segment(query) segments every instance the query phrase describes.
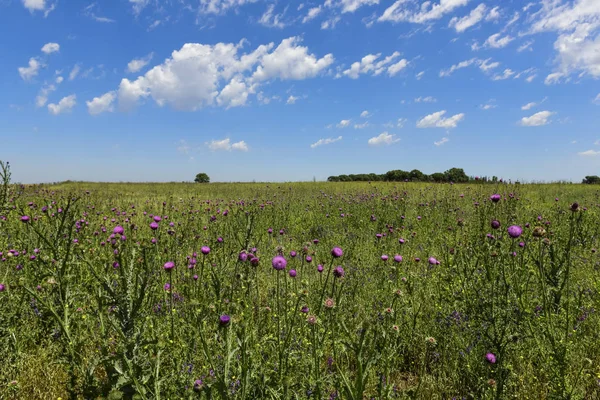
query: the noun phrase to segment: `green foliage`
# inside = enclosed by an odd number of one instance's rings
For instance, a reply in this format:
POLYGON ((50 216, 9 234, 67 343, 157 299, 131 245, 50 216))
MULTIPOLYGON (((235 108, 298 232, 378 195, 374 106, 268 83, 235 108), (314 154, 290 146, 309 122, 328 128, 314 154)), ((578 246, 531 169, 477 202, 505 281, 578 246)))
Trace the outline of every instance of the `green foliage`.
POLYGON ((194 182, 199 183, 209 183, 210 181, 210 180, 209 176, 205 173, 198 173, 195 178, 194 182))
POLYGON ((592 175, 594 176, 587 176, 583 179, 582 183, 585 184, 600 184, 600 177, 598 176, 592 175))
MULTIPOLYGON (((0 398, 280 399, 329 398, 425 399, 462 398, 485 399, 592 399, 598 396, 600 303, 598 189, 585 185, 447 185, 396 181, 376 183, 212 184, 199 193, 195 184, 109 184, 75 183, 29 187, 10 206, 0 237, 0 364, 0 398), (287 259, 286 271, 274 271, 270 260, 279 253, 287 259), (523 235, 513 240, 506 231, 512 224, 523 226, 523 235), (343 256, 335 259, 330 252, 335 245, 343 248, 343 256), (171 273, 162 268, 168 260, 176 263, 171 273), (494 192, 504 197, 497 204, 489 200, 494 192), (232 317, 227 325, 220 324, 222 314, 232 317), (149 226, 155 216, 161 216, 156 229, 149 226), (491 220, 500 220, 501 229, 493 230, 491 220), (494 353, 496 363, 486 361, 486 353, 494 353)), ((389 171, 390 177, 424 179, 415 171, 389 171)), ((460 170, 428 176, 434 183, 449 175, 460 178, 460 170)), ((360 178, 374 183, 377 174, 366 174, 360 178)))

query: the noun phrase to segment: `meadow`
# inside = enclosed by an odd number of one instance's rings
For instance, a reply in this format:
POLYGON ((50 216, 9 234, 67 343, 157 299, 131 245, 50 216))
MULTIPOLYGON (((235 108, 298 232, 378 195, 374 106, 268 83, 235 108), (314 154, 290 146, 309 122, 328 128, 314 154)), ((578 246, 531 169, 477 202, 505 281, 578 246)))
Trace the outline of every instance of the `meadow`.
POLYGON ((72 183, 14 188, 0 219, 0 399, 193 399, 600 399, 600 327, 599 188, 595 185, 446 184, 366 182, 360 183, 186 184, 122 184, 72 183))

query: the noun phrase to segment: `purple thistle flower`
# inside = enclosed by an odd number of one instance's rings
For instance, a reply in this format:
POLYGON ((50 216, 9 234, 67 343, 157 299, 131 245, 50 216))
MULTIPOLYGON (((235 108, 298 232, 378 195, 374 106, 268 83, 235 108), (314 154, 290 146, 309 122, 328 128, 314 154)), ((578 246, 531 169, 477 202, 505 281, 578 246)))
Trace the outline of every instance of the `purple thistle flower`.
POLYGON ((334 247, 331 252, 331 253, 333 257, 338 258, 343 256, 343 252, 341 248, 339 247, 334 247))
POLYGON ((115 234, 119 234, 120 235, 124 233, 124 228, 121 226, 117 226, 113 229, 113 233, 115 234))
POLYGON ((436 258, 432 257, 429 257, 428 261, 430 265, 435 265, 439 264, 439 262, 436 258))
POLYGON ((334 268, 333 273, 335 277, 340 278, 344 276, 345 274, 345 273, 344 269, 340 266, 334 268))
POLYGON ((225 314, 223 315, 221 315, 219 319, 219 324, 224 327, 228 325, 229 325, 230 321, 230 316, 229 316, 225 314))
POLYGON ((309 307, 305 305, 305 306, 302 307, 301 310, 302 313, 308 313, 309 311, 309 307))
POLYGON ((312 261, 312 257, 307 255, 305 259, 307 263, 311 263, 312 261))
POLYGON ((324 268, 323 267, 323 266, 319 264, 317 267, 317 271, 320 273, 322 273, 324 268))
POLYGON ((501 200, 501 196, 498 194, 494 194, 490 196, 490 200, 495 203, 499 202, 501 200))
POLYGON ((507 228, 508 233, 511 238, 516 238, 520 237, 523 231, 521 227, 517 225, 513 225, 507 228))
POLYGON ((394 261, 398 263, 402 262, 403 260, 402 256, 400 255, 395 255, 394 257, 394 261))
POLYGON ((248 258, 248 254, 244 252, 240 252, 238 257, 239 261, 246 262, 248 258))
POLYGON ((519 245, 519 247, 523 248, 524 246, 525 248, 525 243, 524 242, 520 242, 519 245))
POLYGON ((169 272, 175 267, 175 263, 171 261, 169 261, 165 263, 163 267, 167 272, 169 272))
POLYGON ((202 380, 198 379, 194 381, 193 390, 196 392, 200 392, 203 388, 204 385, 202 380))
POLYGON ((387 261, 389 257, 387 255, 383 254, 381 257, 381 260, 385 262, 386 261, 387 261))
POLYGON ((207 255, 210 253, 210 248, 207 246, 203 246, 201 249, 202 254, 207 255))
POLYGON ((400 244, 404 244, 405 243, 405 239, 401 238, 398 240, 400 244))
POLYGON ((253 267, 254 266, 258 266, 259 262, 259 258, 255 256, 250 259, 250 262, 253 267))
POLYGON ((496 356, 492 353, 487 353, 485 356, 486 361, 490 363, 491 364, 495 364, 496 362, 496 356))
POLYGON ((151 223, 150 224, 150 228, 153 230, 155 230, 159 228, 159 227, 158 223, 154 222, 153 222, 151 223))
POLYGON ((25 215, 20 218, 21 222, 22 222, 26 223, 30 221, 30 217, 26 215, 25 215))
POLYGON ((495 220, 494 219, 491 223, 491 227, 494 229, 499 229, 501 225, 499 221, 495 220))
POLYGON ((291 250, 290 255, 292 258, 296 257, 297 254, 296 251, 292 251, 291 250))
POLYGON ((170 291, 171 287, 172 286, 168 283, 165 283, 164 286, 164 290, 166 291, 170 291))
POLYGON ((297 274, 296 270, 293 269, 289 271, 289 275, 291 278, 295 278, 297 275, 297 274))
POLYGON ((277 256, 272 259, 272 265, 275 270, 280 271, 285 269, 287 265, 287 260, 282 256, 277 256))
POLYGON ((3 292, 5 290, 5 286, 4 284, 0 284, 0 292, 3 292))
POLYGON ((163 219, 161 217, 156 215, 156 216, 153 217, 153 219, 155 222, 159 222, 163 219))

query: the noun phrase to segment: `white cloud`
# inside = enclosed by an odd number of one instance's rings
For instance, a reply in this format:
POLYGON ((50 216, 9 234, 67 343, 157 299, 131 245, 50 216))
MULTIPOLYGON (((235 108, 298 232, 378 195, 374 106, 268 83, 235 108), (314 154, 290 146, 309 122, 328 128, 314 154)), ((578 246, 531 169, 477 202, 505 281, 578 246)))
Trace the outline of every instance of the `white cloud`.
POLYGON ((542 1, 542 8, 534 15, 535 19, 531 27, 532 33, 553 31, 560 34, 553 45, 557 53, 556 62, 557 66, 556 71, 566 77, 572 73, 580 71, 596 78, 600 77, 600 35, 598 31, 600 27, 600 3, 595 0, 575 0, 571 2, 561 1, 542 1))
POLYGON ((142 99, 151 97, 159 106, 169 105, 176 109, 193 111, 211 105, 230 107, 245 105, 250 94, 255 94, 260 85, 273 80, 301 80, 311 78, 320 74, 334 62, 333 55, 328 54, 321 58, 309 53, 308 48, 300 45, 300 38, 292 37, 283 40, 277 47, 272 43, 260 46, 248 53, 240 54, 240 50, 248 42, 243 40, 236 44, 230 43, 218 43, 214 45, 207 45, 196 43, 187 43, 177 50, 163 63, 154 67, 135 80, 122 79, 118 91, 119 107, 123 110, 131 109, 142 99))
MULTIPOLYGON (((237 10, 237 8, 243 5, 256 2, 258 0, 200 0, 200 7, 199 11, 204 14, 222 14, 231 9, 237 10)), ((146 0, 137 0, 137 1, 148 1, 146 0)), ((136 1, 136 0, 131 0, 132 1, 136 1)))
POLYGON ((303 18, 302 23, 306 23, 315 18, 322 12, 322 8, 321 6, 317 6, 309 9, 306 16, 303 18))
POLYGON ((342 136, 338 136, 337 138, 330 138, 320 139, 316 142, 310 145, 311 148, 315 148, 320 146, 329 144, 337 142, 342 140, 342 136))
POLYGON ((56 90, 56 86, 52 84, 48 85, 46 85, 42 87, 39 93, 36 98, 36 107, 41 107, 45 106, 48 100, 48 96, 54 91, 56 90))
POLYGON ((548 111, 541 111, 529 117, 525 117, 520 120, 520 125, 525 126, 541 126, 546 125, 550 123, 549 118, 556 113, 548 111))
POLYGON ((53 11, 56 6, 56 3, 51 3, 46 0, 22 0, 24 7, 28 9, 32 13, 35 11, 44 11, 44 17, 47 17, 50 12, 53 11))
POLYGON ((48 109, 51 114, 56 115, 64 113, 70 112, 76 104, 76 95, 74 94, 65 97, 60 100, 57 104, 48 104, 48 109))
POLYGON ((426 96, 428 97, 419 97, 414 99, 414 101, 418 103, 422 102, 429 103, 433 103, 437 102, 437 100, 436 98, 431 96, 426 96))
MULTIPOLYGON (((372 115, 368 112, 370 111, 365 110, 361 112, 360 117, 364 118, 368 118, 372 115)), ((600 93, 598 97, 599 99, 600 97, 600 93)))
POLYGON ((235 142, 237 143, 231 143, 230 139, 228 138, 221 140, 212 140, 206 144, 211 151, 229 151, 233 150, 242 151, 248 151, 249 149, 245 141, 235 142))
POLYGON ((498 62, 490 62, 491 60, 491 58, 489 58, 485 60, 481 60, 479 67, 483 72, 487 72, 498 67, 501 64, 498 62))
POLYGON ((57 52, 60 50, 60 46, 58 43, 50 42, 51 43, 46 43, 41 49, 42 52, 46 54, 50 54, 56 52, 57 52))
POLYGON ((133 7, 133 10, 136 15, 140 13, 147 5, 149 1, 150 0, 129 0, 133 7))
POLYGON ((63 82, 64 78, 61 76, 57 76, 57 78, 55 80, 56 83, 59 84, 63 82))
POLYGON ((491 9, 485 19, 487 21, 494 21, 499 19, 501 15, 499 11, 499 7, 493 7, 495 8, 491 9))
POLYGON ((298 97, 291 95, 287 98, 286 104, 295 104, 295 103, 298 99, 298 97))
POLYGON ((521 110, 528 110, 536 106, 538 104, 534 102, 531 102, 526 104, 521 107, 521 110))
POLYGON ((595 98, 593 101, 594 103, 599 104, 600 104, 600 92, 595 98))
POLYGON ((334 7, 341 8, 343 14, 348 12, 352 13, 356 11, 359 7, 370 5, 375 5, 379 4, 379 0, 326 0, 324 4, 327 7, 334 7))
POLYGON ((369 54, 363 57, 360 62, 353 62, 350 67, 342 72, 342 74, 356 80, 360 74, 371 74, 376 76, 387 70, 388 76, 394 76, 408 65, 408 61, 404 59, 392 64, 391 63, 401 55, 397 51, 381 60, 377 61, 380 57, 382 53, 374 54, 369 54))
POLYGON ((560 82, 561 79, 565 78, 565 74, 561 72, 556 72, 548 75, 547 76, 544 81, 545 84, 548 85, 554 84, 560 82))
POLYGON ((434 141, 434 145, 439 147, 440 146, 448 142, 450 139, 446 137, 443 137, 442 139, 438 141, 434 141))
POLYGON ((447 118, 442 118, 446 114, 446 110, 442 110, 431 114, 424 117, 417 122, 416 126, 419 128, 444 128, 448 129, 452 128, 456 128, 458 123, 464 119, 465 115, 464 113, 460 113, 447 118))
POLYGON ((487 10, 487 6, 482 3, 472 10, 468 15, 461 18, 455 17, 452 18, 449 23, 449 27, 453 27, 458 33, 463 32, 467 29, 475 25, 481 21, 484 17, 487 10))
POLYGON ((430 21, 436 20, 451 12, 457 8, 466 5, 469 0, 441 0, 437 3, 430 1, 423 2, 419 8, 409 6, 410 3, 405 0, 396 0, 392 5, 388 7, 378 19, 379 22, 387 21, 392 22, 399 22, 426 23, 430 21))
POLYGON ((484 110, 489 110, 497 107, 497 105, 493 104, 488 104, 490 103, 486 104, 480 105, 480 108, 484 110))
POLYGON ((363 129, 369 126, 369 122, 367 120, 366 122, 359 124, 355 124, 354 127, 356 129, 363 129))
POLYGON ((496 81, 500 80, 504 80, 509 78, 515 74, 516 73, 509 68, 508 68, 504 70, 502 74, 497 74, 492 77, 492 80, 496 81))
POLYGON ((517 52, 522 52, 527 50, 531 51, 533 50, 532 47, 531 47, 534 42, 533 40, 528 40, 530 41, 527 41, 520 46, 518 47, 517 52))
POLYGON ((525 79, 528 83, 531 83, 537 76, 538 75, 534 74, 530 76, 525 79))
POLYGON ((497 33, 492 35, 485 41, 484 45, 485 47, 494 48, 502 48, 506 46, 515 39, 508 35, 501 37, 501 33, 497 33))
POLYGON ((137 73, 147 65, 148 65, 153 57, 154 53, 151 53, 146 56, 142 58, 138 59, 134 59, 127 64, 127 72, 132 73, 137 73))
POLYGON ((419 80, 424 76, 425 72, 426 71, 422 71, 417 74, 416 75, 416 79, 419 80))
POLYGON ((368 140, 368 145, 372 146, 389 145, 399 142, 400 140, 401 139, 395 137, 397 136, 393 134, 389 134, 388 132, 384 132, 379 135, 375 137, 373 137, 368 140))
POLYGON ((454 72, 457 70, 468 67, 480 61, 476 57, 471 59, 460 62, 457 64, 453 65, 448 69, 440 71, 439 76, 442 77, 449 76, 454 72))
POLYGON ((38 75, 39 71, 39 69, 43 66, 37 59, 33 57, 29 59, 28 67, 20 67, 19 66, 18 71, 20 75, 23 80, 29 80, 34 77, 38 75))
POLYGON ((270 4, 265 12, 261 17, 259 21, 260 24, 267 27, 278 28, 284 28, 286 24, 282 22, 282 20, 284 13, 278 14, 274 13, 275 4, 270 4))
POLYGON ((321 22, 321 29, 323 30, 330 29, 334 29, 337 24, 341 19, 342 18, 338 15, 321 22))
POLYGON ((239 142, 233 143, 231 146, 232 150, 244 151, 245 152, 249 151, 249 148, 245 141, 241 141, 239 142))
POLYGON ((578 155, 586 157, 593 157, 598 156, 600 155, 600 151, 596 151, 591 149, 590 150, 579 152, 578 155))
POLYGON ((116 98, 116 92, 112 91, 113 92, 108 92, 101 96, 97 97, 90 101, 86 101, 86 106, 87 104, 89 114, 93 115, 97 115, 103 112, 111 112, 115 110, 113 104, 116 98))
POLYGON ((403 118, 399 118, 397 121, 397 125, 396 123, 397 128, 403 128, 404 125, 407 121, 407 119, 403 118))
POLYGON ((350 126, 350 124, 351 120, 349 119, 345 120, 341 120, 336 126, 339 128, 344 128, 350 126))
POLYGON ((80 71, 81 68, 80 68, 79 64, 76 64, 71 71, 69 75, 69 80, 71 81, 75 79, 78 75, 80 71))

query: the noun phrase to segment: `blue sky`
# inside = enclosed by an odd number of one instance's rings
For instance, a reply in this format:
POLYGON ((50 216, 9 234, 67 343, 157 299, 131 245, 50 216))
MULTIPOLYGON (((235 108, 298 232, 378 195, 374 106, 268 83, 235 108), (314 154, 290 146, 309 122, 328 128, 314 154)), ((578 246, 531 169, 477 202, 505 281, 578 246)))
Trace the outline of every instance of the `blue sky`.
POLYGON ((580 181, 585 175, 600 174, 600 0, 487 1, 469 0, 320 0, 291 2, 264 0, 135 0, 77 1, 51 0, 0 0, 0 159, 11 161, 14 180, 28 183, 66 180, 121 181, 191 181, 197 172, 207 172, 213 181, 284 181, 321 179, 344 173, 383 173, 392 169, 419 169, 428 174, 461 166, 470 175, 495 175, 507 179, 580 181))

